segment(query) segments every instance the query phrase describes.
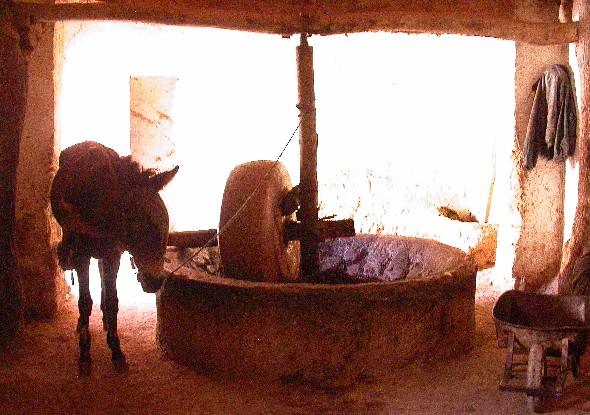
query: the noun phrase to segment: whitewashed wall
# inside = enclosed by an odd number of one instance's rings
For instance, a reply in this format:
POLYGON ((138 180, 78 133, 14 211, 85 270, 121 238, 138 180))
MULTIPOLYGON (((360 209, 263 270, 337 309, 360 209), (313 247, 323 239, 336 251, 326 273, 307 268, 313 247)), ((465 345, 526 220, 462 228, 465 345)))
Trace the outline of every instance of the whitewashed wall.
MULTIPOLYGON (((321 213, 354 216, 358 231, 400 231, 400 222, 418 220, 418 226, 430 226, 424 215, 437 216, 435 206, 448 205, 471 210, 481 222, 485 217, 495 153, 497 172, 491 222, 499 223, 506 204, 509 159, 514 133, 514 43, 482 38, 379 33, 328 37, 311 37, 310 42, 314 49, 321 213)), ((182 166, 166 197, 176 230, 217 228, 223 186, 233 166, 251 160, 276 158, 298 124, 295 49, 299 39, 208 29, 168 28, 134 24, 96 23, 67 23, 66 28, 66 55, 63 86, 58 112, 62 147, 87 139, 98 140, 124 154, 129 154, 129 76, 177 76, 173 114, 176 151, 169 163, 182 166)), ((298 180, 299 150, 297 135, 282 158, 296 184, 298 180)))

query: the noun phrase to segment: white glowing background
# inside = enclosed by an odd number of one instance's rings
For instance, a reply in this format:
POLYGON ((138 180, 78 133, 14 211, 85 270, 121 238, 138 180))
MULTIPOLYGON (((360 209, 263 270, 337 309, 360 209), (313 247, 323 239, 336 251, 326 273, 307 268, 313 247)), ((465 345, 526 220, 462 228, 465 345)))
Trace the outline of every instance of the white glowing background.
MULTIPOLYGON (((156 27, 147 24, 97 23, 67 23, 63 81, 57 116, 62 148, 85 139, 99 141, 123 154, 129 154, 129 76, 173 76, 178 77, 173 112, 176 153, 172 161, 182 167, 165 196, 175 230, 217 229, 221 200, 226 178, 233 167, 245 161, 276 158, 298 124, 295 47, 300 43, 298 36, 288 39, 277 36, 208 29, 156 27)), ((376 33, 327 37, 311 37, 310 44, 314 49, 318 136, 318 173, 320 182, 343 168, 394 165, 398 175, 420 175, 425 185, 436 182, 443 183, 453 192, 481 201, 487 196, 491 156, 495 150, 500 163, 502 154, 510 154, 514 132, 514 43, 480 38, 376 33)), ((293 183, 297 183, 299 175, 299 148, 297 135, 281 160, 290 172, 293 183)), ((134 291, 140 286, 132 280, 134 291)))

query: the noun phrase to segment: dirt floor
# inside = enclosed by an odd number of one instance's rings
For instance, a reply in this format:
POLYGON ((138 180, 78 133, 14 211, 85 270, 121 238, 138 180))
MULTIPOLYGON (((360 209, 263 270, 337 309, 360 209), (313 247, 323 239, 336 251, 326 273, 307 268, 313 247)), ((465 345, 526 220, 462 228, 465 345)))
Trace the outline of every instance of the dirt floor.
MULTIPOLYGON (((284 414, 288 415, 321 414, 371 415, 400 414, 528 414, 525 394, 499 391, 498 384, 502 374, 505 351, 497 347, 491 312, 497 294, 488 289, 489 272, 478 276, 477 329, 474 349, 464 357, 427 366, 414 364, 393 373, 388 378, 364 381, 346 390, 319 390, 300 385, 270 384, 211 378, 163 358, 155 341, 156 325, 155 300, 153 296, 121 294, 120 335, 130 368, 127 374, 118 374, 113 369, 101 329, 101 315, 98 305, 94 306, 91 327, 93 338, 93 372, 89 378, 77 378, 77 339, 75 333, 77 315, 76 298, 71 296, 63 312, 53 321, 28 324, 19 338, 4 352, 0 362, 0 413, 11 414, 235 414, 284 414)), ((583 359, 582 376, 577 380, 568 379, 563 397, 548 401, 547 412, 554 414, 581 414, 590 412, 590 360, 583 359)))

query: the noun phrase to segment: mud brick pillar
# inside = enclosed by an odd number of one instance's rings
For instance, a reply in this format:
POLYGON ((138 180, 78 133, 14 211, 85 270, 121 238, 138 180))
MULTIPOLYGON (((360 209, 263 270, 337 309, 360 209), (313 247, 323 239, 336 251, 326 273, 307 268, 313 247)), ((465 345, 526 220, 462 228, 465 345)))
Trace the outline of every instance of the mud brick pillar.
MULTIPOLYGON (((531 291, 536 291, 554 284, 560 267, 564 234, 565 162, 539 158, 535 167, 531 171, 524 170, 520 150, 515 160, 519 174, 520 194, 519 212, 521 217, 520 233, 515 244, 515 254, 512 270, 516 288, 531 291)), ((518 149, 523 149, 533 98, 532 86, 547 68, 555 64, 568 65, 568 44, 543 46, 533 45, 522 42, 516 42, 516 75, 515 79, 516 123, 516 136, 515 143, 518 149)), ((532 2, 524 0, 517 1, 516 18, 532 22, 555 23, 559 22, 559 5, 554 2, 532 2)))
MULTIPOLYGON (((155 168, 161 170, 166 170, 174 166, 175 146, 173 129, 174 125, 172 114, 177 78, 172 76, 140 76, 130 78, 130 146, 132 158, 146 168, 155 168)), ((173 181, 160 192, 169 210, 171 228, 174 228, 174 222, 175 213, 173 203, 170 203, 175 190, 175 182, 173 181)))
POLYGON ((22 298, 19 280, 16 271, 16 261, 13 249, 14 242, 16 182, 19 149, 25 114, 27 95, 27 63, 20 46, 20 39, 6 6, 0 6, 0 65, 1 69, 0 74, 0 344, 5 340, 14 336, 18 328, 22 313, 22 298))
POLYGON ((55 119, 56 86, 61 80, 60 65, 56 66, 56 62, 61 62, 60 52, 64 47, 56 47, 56 24, 46 23, 39 28, 39 40, 29 57, 29 71, 27 108, 20 149, 17 185, 16 214, 16 247, 18 255, 18 271, 22 280, 26 301, 25 311, 28 317, 45 318, 53 316, 64 301, 67 288, 62 271, 58 264, 56 252, 58 243, 61 239, 61 229, 54 218, 50 206, 50 187, 57 168, 59 150, 57 145, 55 119))

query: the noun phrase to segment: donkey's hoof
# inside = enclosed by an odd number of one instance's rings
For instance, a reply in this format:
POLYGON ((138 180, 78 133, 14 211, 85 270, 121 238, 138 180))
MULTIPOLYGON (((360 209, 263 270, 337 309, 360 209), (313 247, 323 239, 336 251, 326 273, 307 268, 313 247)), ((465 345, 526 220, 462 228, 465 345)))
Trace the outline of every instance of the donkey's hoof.
POLYGON ((78 377, 87 377, 91 375, 91 361, 89 360, 79 360, 78 363, 78 377))
POLYGON ((116 372, 119 373, 124 373, 128 372, 129 368, 128 364, 127 364, 125 356, 121 356, 112 360, 113 365, 116 372))

